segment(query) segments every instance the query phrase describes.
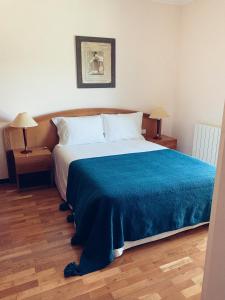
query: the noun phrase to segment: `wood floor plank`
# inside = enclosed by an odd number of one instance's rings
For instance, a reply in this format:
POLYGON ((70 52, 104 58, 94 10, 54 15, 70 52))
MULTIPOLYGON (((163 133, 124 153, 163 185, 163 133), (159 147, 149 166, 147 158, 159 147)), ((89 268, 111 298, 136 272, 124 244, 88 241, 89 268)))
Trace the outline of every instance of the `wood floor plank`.
POLYGON ((69 262, 78 261, 82 251, 82 247, 71 247, 70 240, 74 232, 73 225, 66 222, 66 218, 69 212, 59 212, 58 205, 62 202, 55 188, 36 190, 29 192, 18 192, 13 185, 0 186, 2 204, 0 209, 0 299, 9 300, 29 299, 34 300, 73 300, 91 300, 95 299, 104 300, 120 299, 125 300, 200 300, 200 296, 207 239, 207 226, 158 241, 127 250, 122 257, 118 258, 109 266, 102 270, 81 277, 63 278, 63 267, 69 262))
POLYGON ((167 264, 160 266, 160 268, 163 272, 167 272, 174 269, 182 267, 182 266, 193 262, 193 260, 189 257, 185 257, 180 259, 179 259, 175 261, 173 261, 167 264))
POLYGON ((197 285, 194 285, 181 291, 181 293, 186 297, 184 298, 189 298, 193 296, 197 295, 201 293, 201 285, 199 284, 195 284, 197 285))

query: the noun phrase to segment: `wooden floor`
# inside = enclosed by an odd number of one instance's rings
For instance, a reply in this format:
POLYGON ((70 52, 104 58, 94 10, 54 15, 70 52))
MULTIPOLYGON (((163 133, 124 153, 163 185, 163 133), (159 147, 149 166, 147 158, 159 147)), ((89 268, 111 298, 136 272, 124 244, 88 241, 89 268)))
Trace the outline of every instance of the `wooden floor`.
POLYGON ((82 248, 70 246, 70 239, 74 230, 71 224, 66 223, 67 212, 58 212, 60 198, 55 188, 18 193, 14 186, 0 186, 0 299, 79 299, 83 300, 90 299, 123 299, 158 300, 162 299, 171 300, 179 300, 183 299, 196 300, 200 299, 207 234, 207 226, 160 241, 134 248, 126 251, 123 256, 117 259, 108 267, 103 270, 81 277, 75 277, 64 279, 63 274, 64 265, 72 261, 78 262, 82 248))

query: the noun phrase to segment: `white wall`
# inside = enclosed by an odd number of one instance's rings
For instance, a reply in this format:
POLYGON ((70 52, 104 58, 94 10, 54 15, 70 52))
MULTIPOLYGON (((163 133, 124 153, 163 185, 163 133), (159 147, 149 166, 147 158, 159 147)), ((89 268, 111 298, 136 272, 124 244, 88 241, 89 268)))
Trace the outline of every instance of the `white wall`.
MULTIPOLYGON (((117 107, 141 110, 148 112, 153 106, 162 105, 173 115, 177 65, 177 52, 178 24, 180 11, 178 7, 159 4, 146 0, 129 0, 0 0, 0 121, 11 121, 18 112, 26 111, 34 116, 50 112, 82 107, 117 107), (110 37, 116 38, 116 89, 76 89, 76 82, 74 40, 75 35, 110 37)), ((172 121, 172 117, 164 123, 164 131, 170 134, 172 121)), ((2 173, 5 174, 5 165, 1 164, 2 173)))
POLYGON ((193 140, 194 124, 200 122, 217 125, 221 125, 223 105, 225 98, 225 17, 224 19, 225 4, 225 0, 195 0, 192 4, 182 7, 180 34, 179 69, 178 78, 178 85, 176 101, 176 111, 173 132, 178 138, 180 150, 191 154, 193 140))
MULTIPOLYGON (((162 104, 172 113, 175 94, 176 64, 179 11, 177 7, 153 3, 148 0, 129 0, 19 0, 0 0, 0 118, 11 120, 18 112, 27 111, 33 115, 79 107, 118 107, 139 109, 147 112, 155 105, 162 104), (76 82, 74 46, 74 35, 109 37, 116 37, 116 89, 76 89, 76 82)), ((170 131, 170 121, 167 129, 170 131)))
POLYGON ((209 228, 209 234, 206 257, 205 270, 203 284, 202 296, 201 300, 224 300, 225 298, 224 277, 225 279, 225 262, 224 258, 225 250, 225 242, 222 237, 225 230, 225 221, 224 217, 225 213, 225 203, 224 199, 225 191, 225 184, 224 180, 225 174, 225 110, 224 112, 222 130, 217 172, 214 191, 213 204, 211 216, 211 220, 209 228))

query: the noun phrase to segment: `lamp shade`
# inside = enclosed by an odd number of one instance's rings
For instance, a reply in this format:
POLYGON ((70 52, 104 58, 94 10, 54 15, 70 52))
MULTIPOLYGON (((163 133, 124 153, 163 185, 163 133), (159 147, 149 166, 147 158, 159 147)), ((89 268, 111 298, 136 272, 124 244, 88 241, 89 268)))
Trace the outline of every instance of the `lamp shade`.
POLYGON ((38 126, 37 122, 31 117, 29 115, 27 112, 22 112, 24 113, 19 113, 14 120, 10 124, 11 127, 21 128, 25 128, 38 126))
POLYGON ((150 114, 150 118, 153 119, 161 119, 169 117, 168 113, 161 107, 157 107, 159 108, 156 108, 153 110, 152 111, 150 114))

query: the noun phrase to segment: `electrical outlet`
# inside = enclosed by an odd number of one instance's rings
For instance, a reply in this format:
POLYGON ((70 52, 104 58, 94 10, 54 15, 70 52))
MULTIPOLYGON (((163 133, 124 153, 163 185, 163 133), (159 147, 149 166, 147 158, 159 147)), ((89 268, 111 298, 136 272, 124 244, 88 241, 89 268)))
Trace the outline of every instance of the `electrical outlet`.
POLYGON ((146 133, 146 129, 142 129, 142 134, 145 135, 146 133))

